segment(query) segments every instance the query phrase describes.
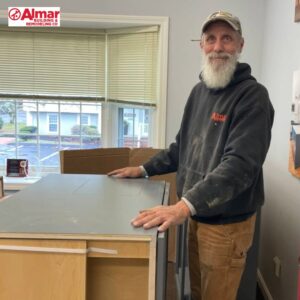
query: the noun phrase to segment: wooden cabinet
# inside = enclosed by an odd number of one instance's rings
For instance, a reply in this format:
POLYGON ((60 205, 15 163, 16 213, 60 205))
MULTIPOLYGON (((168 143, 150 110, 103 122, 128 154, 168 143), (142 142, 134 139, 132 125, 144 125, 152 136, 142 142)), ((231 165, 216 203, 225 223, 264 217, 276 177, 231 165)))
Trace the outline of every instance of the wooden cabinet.
POLYGON ((166 183, 143 180, 118 180, 99 175, 64 175, 59 174, 46 177, 39 182, 13 195, 0 203, 0 300, 21 300, 92 300, 101 299, 117 300, 164 299, 165 287, 161 282, 165 282, 166 266, 166 237, 163 233, 158 235, 155 229, 147 230, 133 228, 130 224, 130 220, 141 209, 168 202, 168 187, 166 183))

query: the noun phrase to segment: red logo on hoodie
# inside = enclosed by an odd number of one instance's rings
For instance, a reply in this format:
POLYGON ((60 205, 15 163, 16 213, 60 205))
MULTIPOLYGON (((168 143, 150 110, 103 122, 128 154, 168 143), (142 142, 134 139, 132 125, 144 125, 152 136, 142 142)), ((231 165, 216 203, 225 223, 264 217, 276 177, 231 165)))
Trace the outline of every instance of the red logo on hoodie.
POLYGON ((211 120, 215 121, 216 122, 225 122, 226 118, 227 120, 227 115, 220 114, 216 112, 213 112, 211 116, 211 120))

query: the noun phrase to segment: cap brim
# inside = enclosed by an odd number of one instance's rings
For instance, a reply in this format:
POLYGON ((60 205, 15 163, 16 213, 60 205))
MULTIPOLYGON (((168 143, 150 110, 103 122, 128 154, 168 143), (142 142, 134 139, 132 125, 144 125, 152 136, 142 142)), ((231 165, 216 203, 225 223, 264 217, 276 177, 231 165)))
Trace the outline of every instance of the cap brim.
POLYGON ((202 28, 202 33, 204 33, 208 26, 213 23, 219 21, 220 21, 224 22, 228 24, 236 31, 240 31, 239 27, 235 24, 229 20, 225 18, 221 17, 215 17, 214 19, 206 21, 203 25, 202 28))

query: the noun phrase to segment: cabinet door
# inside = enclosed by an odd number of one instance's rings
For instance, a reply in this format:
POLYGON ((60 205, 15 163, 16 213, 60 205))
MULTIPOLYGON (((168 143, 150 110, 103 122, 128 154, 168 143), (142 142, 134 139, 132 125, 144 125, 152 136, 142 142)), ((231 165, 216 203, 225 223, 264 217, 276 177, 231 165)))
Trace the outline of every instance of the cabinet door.
POLYGON ((116 240, 111 240, 107 241, 92 241, 88 242, 88 247, 92 251, 88 254, 87 271, 87 300, 153 300, 154 298, 155 282, 155 266, 152 267, 153 273, 150 274, 150 265, 156 264, 153 258, 151 261, 151 255, 156 254, 151 252, 150 245, 150 241, 116 240), (101 249, 102 251, 94 252, 93 249, 101 249))
POLYGON ((0 300, 14 300, 18 299, 27 300, 85 300, 86 272, 86 241, 41 240, 0 239, 0 264, 1 268, 0 275, 0 300))

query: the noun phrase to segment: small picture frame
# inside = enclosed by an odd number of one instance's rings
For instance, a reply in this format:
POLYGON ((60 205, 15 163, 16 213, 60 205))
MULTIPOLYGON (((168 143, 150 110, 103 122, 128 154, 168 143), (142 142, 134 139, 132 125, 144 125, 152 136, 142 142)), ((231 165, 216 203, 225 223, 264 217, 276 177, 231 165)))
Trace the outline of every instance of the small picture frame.
POLYGON ((0 197, 1 199, 4 195, 4 187, 3 176, 0 176, 0 197))
POLYGON ((28 173, 28 160, 26 159, 7 159, 7 177, 26 177, 28 173))
POLYGON ((300 70, 296 70, 298 71, 294 71, 293 78, 293 95, 291 107, 291 122, 290 126, 289 153, 289 170, 291 174, 300 179, 300 70))
POLYGON ((300 22, 300 0, 295 0, 295 22, 300 22))

